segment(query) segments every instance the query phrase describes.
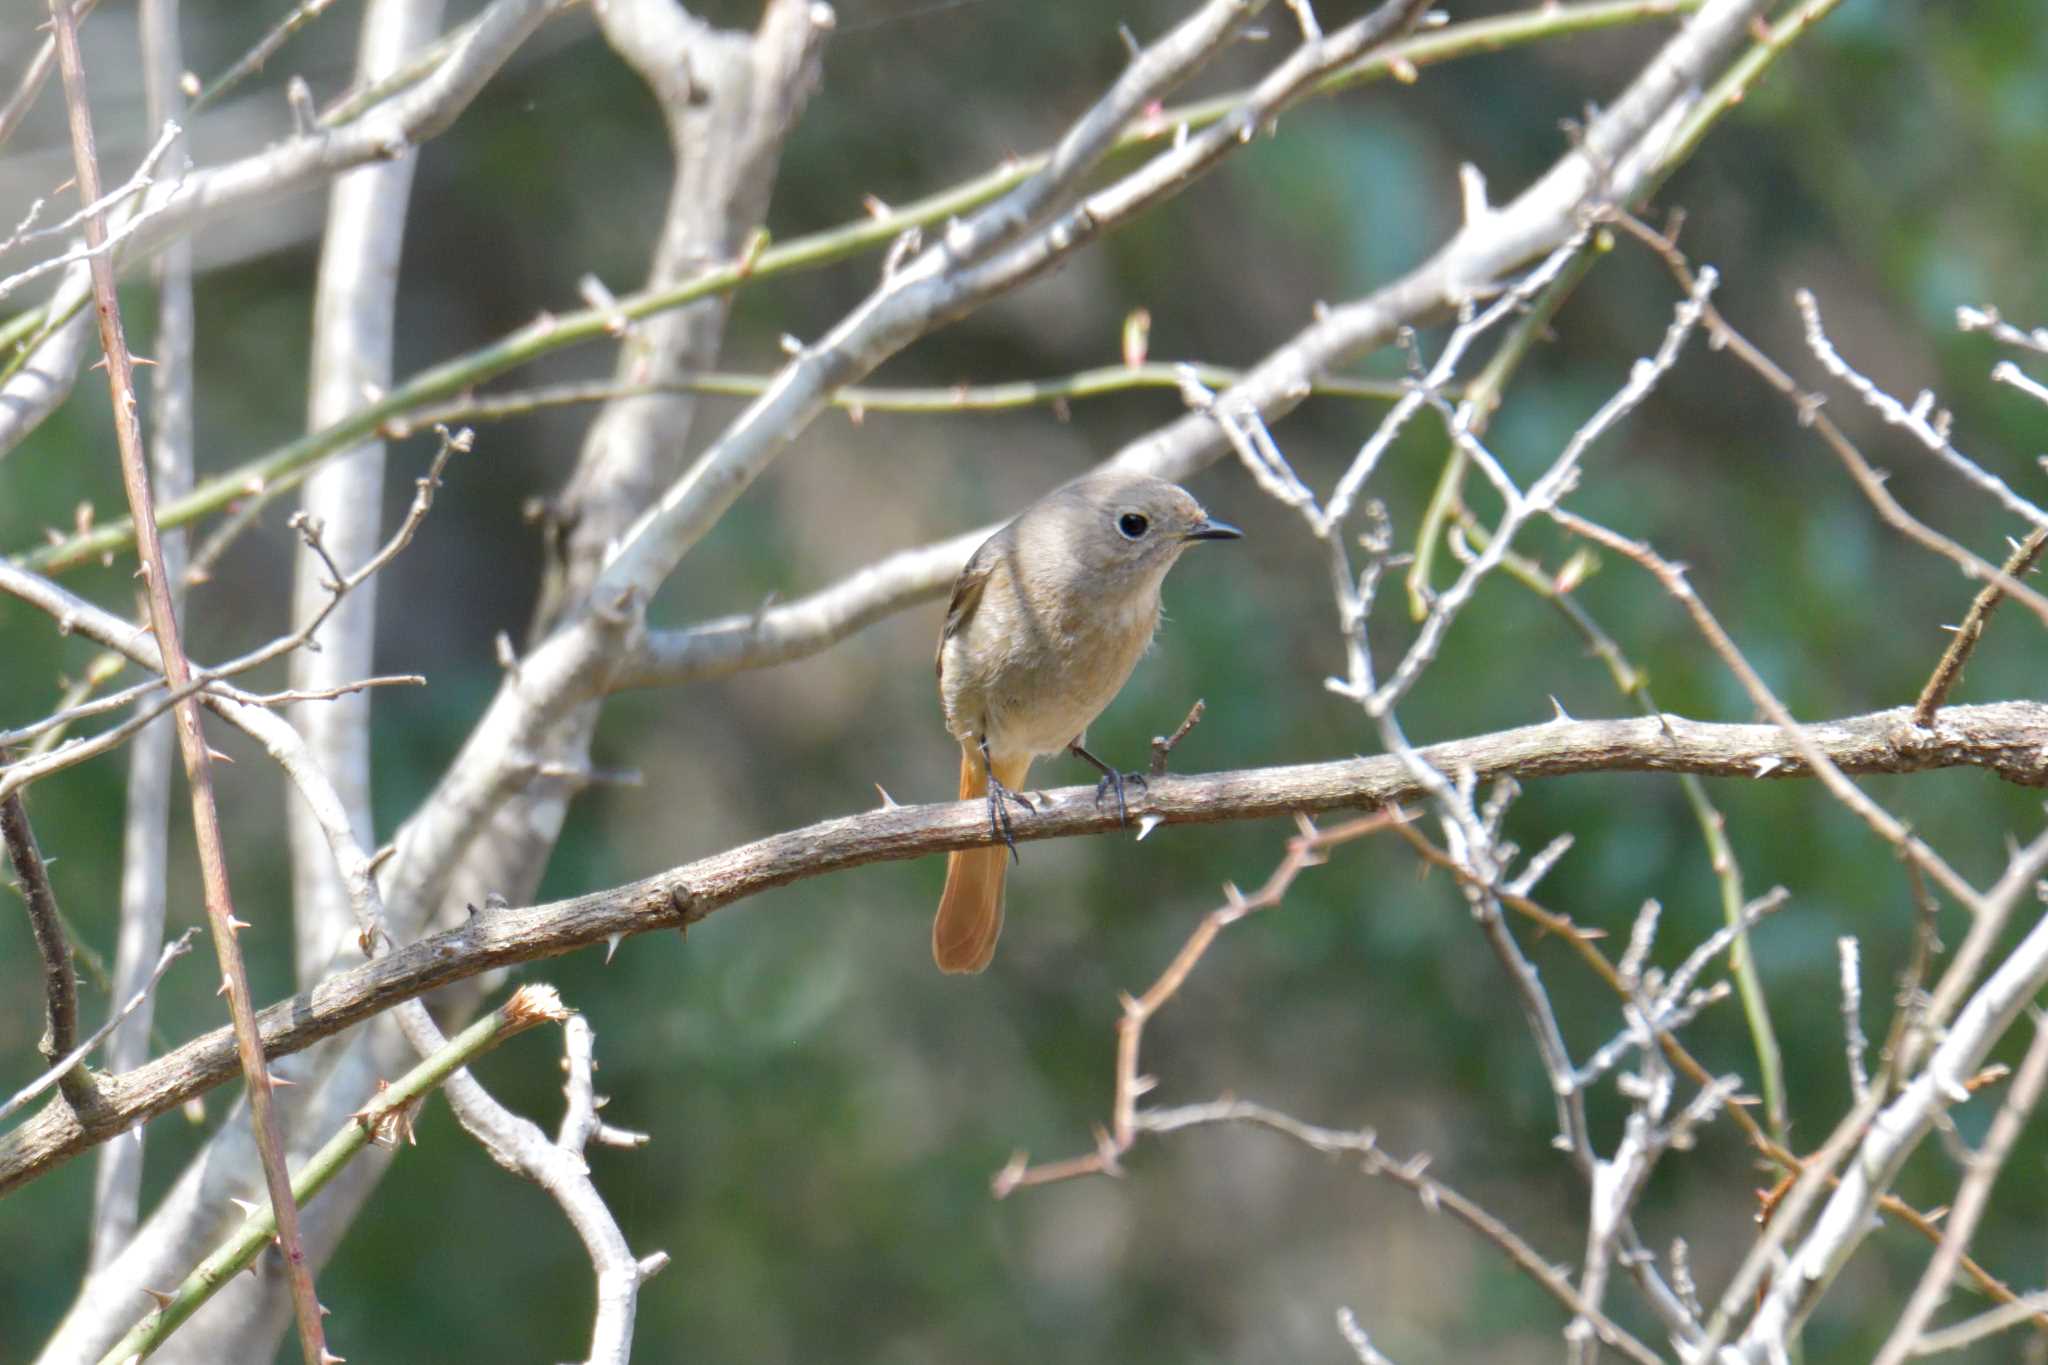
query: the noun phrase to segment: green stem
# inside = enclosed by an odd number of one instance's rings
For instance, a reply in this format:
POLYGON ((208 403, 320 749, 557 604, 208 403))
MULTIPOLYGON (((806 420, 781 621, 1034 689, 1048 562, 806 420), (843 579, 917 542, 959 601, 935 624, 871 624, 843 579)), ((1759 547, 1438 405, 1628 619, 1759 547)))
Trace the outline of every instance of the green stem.
MULTIPOLYGON (((961 215, 1018 185, 1047 163, 1045 154, 1014 160, 922 200, 776 246, 747 250, 740 260, 710 269, 683 285, 621 298, 609 306, 539 319, 497 342, 424 371, 377 402, 320 431, 308 434, 261 458, 208 480, 183 497, 157 507, 160 526, 184 526, 251 494, 266 494, 294 486, 319 461, 354 446, 408 411, 453 397, 518 366, 567 347, 612 336, 620 320, 636 320, 734 290, 745 283, 835 263, 893 241, 903 233, 961 215)), ((1390 76, 1407 81, 1421 65, 1688 11, 1700 0, 1599 0, 1567 7, 1549 5, 1411 37, 1328 77, 1317 90, 1325 95, 1390 76)), ((125 549, 132 543, 132 525, 124 519, 18 556, 20 563, 45 572, 58 572, 125 549)), ((1183 124, 1197 128, 1216 121, 1243 101, 1241 92, 1170 110, 1125 133, 1117 147, 1127 149, 1158 143, 1183 124)), ((0 345, 19 341, 44 326, 43 309, 30 309, 0 326, 0 345)), ((4 383, 33 350, 20 348, 0 371, 4 383)))
MULTIPOLYGON (((527 986, 382 1091, 307 1161, 293 1180, 293 1201, 302 1206, 313 1198, 372 1140, 410 1134, 410 1119, 400 1111, 498 1043, 534 1025, 568 1016, 552 989, 544 986, 527 986)), ((276 1228, 274 1216, 267 1205, 249 1215, 240 1228, 103 1356, 100 1365, 116 1365, 147 1356, 211 1297, 271 1244, 276 1228)))
MULTIPOLYGON (((1646 716, 1661 714, 1650 691, 1647 674, 1631 665, 1615 642, 1572 596, 1572 587, 1594 569, 1591 555, 1577 556, 1554 576, 1529 560, 1510 553, 1502 563, 1511 576, 1557 607, 1580 633, 1596 656, 1605 664, 1618 690, 1646 716)), ((1788 1138, 1782 1055, 1746 932, 1741 932, 1730 948, 1730 968, 1757 1056, 1767 1127, 1780 1147, 1788 1138)), ((1725 922, 1740 925, 1745 899, 1741 871, 1726 832, 1724 817, 1712 803, 1699 776, 1681 773, 1678 781, 1703 835, 1720 894, 1725 922)), ((1483 549, 1489 534, 1460 504, 1452 513, 1465 533, 1483 549)))
MULTIPOLYGON (((880 412, 915 414, 1004 411, 1146 389, 1176 389, 1187 376, 1214 390, 1230 386, 1242 378, 1244 371, 1210 364, 1155 362, 1136 366, 1112 365, 1046 379, 938 387, 848 387, 835 392, 831 401, 835 407, 859 413, 880 412)), ((619 385, 608 383, 571 384, 486 395, 415 413, 387 425, 384 434, 400 438, 426 425, 499 420, 553 408, 633 397, 683 393, 749 398, 765 393, 775 380, 771 375, 707 372, 665 384, 619 385)), ((1401 383, 1327 376, 1314 382, 1310 391, 1316 395, 1391 402, 1401 397, 1401 383)))

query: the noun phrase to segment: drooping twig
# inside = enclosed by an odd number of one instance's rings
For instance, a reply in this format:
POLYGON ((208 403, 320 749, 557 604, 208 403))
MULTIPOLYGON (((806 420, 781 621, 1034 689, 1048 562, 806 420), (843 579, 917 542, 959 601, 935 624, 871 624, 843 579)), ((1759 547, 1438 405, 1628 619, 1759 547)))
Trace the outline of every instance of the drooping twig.
POLYGON ((1145 1132, 1160 1133, 1219 1123, 1249 1124, 1282 1133, 1320 1152, 1358 1156, 1366 1174, 1391 1180, 1414 1192, 1431 1211, 1445 1210, 1487 1239, 1561 1305, 1591 1322, 1600 1339, 1637 1361, 1655 1365, 1663 1358, 1590 1304, 1548 1260, 1507 1225, 1473 1201, 1427 1173, 1427 1155, 1399 1162, 1383 1151, 1370 1131, 1346 1132, 1304 1123, 1292 1116, 1252 1102, 1226 1099, 1210 1103, 1146 1111, 1141 1120, 1145 1132))
POLYGON ((1206 915, 1155 981, 1139 996, 1123 995, 1123 1010, 1118 1022, 1112 1122, 1108 1132, 1099 1131, 1095 1152, 1034 1167, 1020 1150, 992 1180, 992 1191, 999 1200, 1019 1189, 1089 1174, 1119 1175, 1121 1158, 1132 1148, 1139 1130, 1138 1099, 1156 1083, 1139 1072, 1139 1053, 1145 1024, 1173 997, 1224 929, 1256 912, 1278 906, 1300 873, 1327 860, 1328 849, 1389 828, 1407 818, 1396 808, 1320 830, 1306 816, 1300 817, 1300 831, 1288 844, 1286 855, 1259 889, 1248 896, 1226 883, 1225 904, 1206 915))
POLYGON ((1688 583, 1682 568, 1665 560, 1646 544, 1632 540, 1560 508, 1552 508, 1550 517, 1566 530, 1622 554, 1648 570, 1691 617, 1701 634, 1741 683, 1758 707, 1782 727, 1793 747, 1835 797, 1963 905, 1975 904, 1979 893, 1930 846, 1846 779, 1841 770, 1824 751, 1811 745, 1805 730, 1768 688, 1688 583))
MULTIPOLYGON (((256 1028, 253 1003, 236 936, 238 926, 228 886, 224 846, 212 791, 210 751, 201 728, 199 705, 188 697, 175 712, 192 803, 206 909, 229 1001, 239 1053, 290 1283, 305 1365, 328 1365, 320 1307, 298 1232, 281 1131, 273 1108, 269 1076, 256 1028)), ((170 596, 170 585, 153 515, 153 500, 136 408, 132 361, 124 337, 111 260, 103 254, 92 257, 93 288, 109 381, 122 476, 136 530, 152 623, 170 689, 184 689, 192 682, 170 596)), ((97 158, 75 23, 68 0, 51 0, 50 6, 66 96, 80 196, 89 202, 100 198, 97 158)), ((96 248, 108 237, 104 214, 94 214, 86 222, 87 242, 96 248)))

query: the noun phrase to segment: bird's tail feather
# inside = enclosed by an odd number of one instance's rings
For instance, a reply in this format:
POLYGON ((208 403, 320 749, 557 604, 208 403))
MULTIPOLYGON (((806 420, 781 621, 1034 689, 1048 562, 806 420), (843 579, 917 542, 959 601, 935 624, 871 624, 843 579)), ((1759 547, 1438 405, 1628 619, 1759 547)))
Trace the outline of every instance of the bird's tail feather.
MULTIPOLYGON (((1010 850, 999 844, 990 847, 961 850, 949 854, 946 879, 933 929, 932 947, 934 960, 941 970, 951 973, 979 973, 992 958, 1002 927, 1004 884, 1010 850)), ((963 748, 958 797, 963 800, 986 796, 989 787, 982 762, 973 752, 963 748)), ((1012 760, 998 759, 993 762, 995 778, 1008 790, 1019 790, 1031 765, 1029 756, 1012 760)))

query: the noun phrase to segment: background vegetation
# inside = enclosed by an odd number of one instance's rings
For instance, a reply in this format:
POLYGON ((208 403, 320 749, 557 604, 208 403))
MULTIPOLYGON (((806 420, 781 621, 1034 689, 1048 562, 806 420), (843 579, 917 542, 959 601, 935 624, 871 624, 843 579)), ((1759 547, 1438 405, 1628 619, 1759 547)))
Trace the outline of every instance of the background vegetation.
MULTIPOLYGON (((1010 929, 986 977, 941 979, 925 949, 940 860, 875 866, 774 891, 695 930, 529 967, 594 1022, 611 1121, 653 1133, 648 1149, 592 1154, 597 1177, 634 1247, 676 1258, 640 1299, 644 1360, 1344 1360, 1330 1313, 1347 1303, 1397 1361, 1553 1359, 1560 1314, 1493 1251, 1402 1193, 1263 1133, 1213 1131, 1143 1143, 1125 1174, 990 1199, 988 1177, 1020 1147, 1043 1159, 1085 1149, 1107 1109, 1117 992, 1150 981, 1228 881, 1256 884, 1282 853, 1285 825, 1245 823, 1029 846, 1012 878, 1010 929)), ((2023 482, 2044 444, 2043 408, 1986 381, 1995 348, 1954 328, 1956 306, 1992 302, 2017 321, 2048 319, 2040 224, 2048 218, 2048 32, 2025 6, 1844 1, 1660 193, 1693 257, 1721 268, 1725 314, 1812 385, 1790 292, 1812 288, 1853 360, 1899 394, 1936 388, 1980 458, 2023 482)), ((1511 195, 1669 31, 1657 21, 1461 60, 1310 105, 1189 193, 1042 281, 911 347, 873 382, 928 386, 1059 374, 1115 362, 1125 315, 1149 309, 1153 358, 1249 363, 1329 301, 1354 298, 1417 262, 1456 226, 1461 162, 1511 195)), ((1282 909, 1231 931, 1147 1036, 1168 1100, 1235 1092, 1414 1151, 1561 1262, 1581 1254, 1579 1181, 1549 1145, 1553 1112, 1524 1027, 1452 884, 1392 840, 1351 845, 1298 883, 1282 909)), ((1576 506, 1690 564, 1694 584, 1801 718, 1846 716, 1911 700, 1973 588, 1882 526, 1819 443, 1728 357, 1698 349, 1598 454, 1576 506)), ((938 604, 891 618, 811 660, 609 705, 597 757, 644 779, 578 801, 541 895, 606 887, 769 832, 873 805, 950 796, 954 761, 931 687, 938 604)), ((408 374, 575 301, 585 272, 624 292, 639 281, 670 173, 656 110, 580 12, 550 23, 421 161, 405 250, 398 373, 408 374)), ((1122 69, 1117 23, 1151 36, 1185 7, 843 1, 820 87, 789 145, 768 220, 779 241, 929 192, 1051 141, 1122 69)), ((997 518, 1182 409, 1169 389, 1001 414, 827 416, 748 493, 653 608, 675 625, 802 594, 891 551, 997 518)), ((485 1161, 437 1101, 320 1282, 337 1350, 378 1360, 570 1359, 584 1348, 592 1294, 584 1255, 545 1197, 485 1161)), ((1377 747, 1357 709, 1320 685, 1343 666, 1319 550, 1229 462, 1194 484, 1248 539, 1189 559, 1169 584, 1162 640, 1090 738, 1129 764, 1199 696, 1210 708, 1176 762, 1194 771, 1316 760, 1377 747)), ((418 541, 385 575, 377 667, 431 679, 376 700, 376 811, 393 824, 420 801, 499 681, 492 640, 527 624, 540 568, 523 502, 562 483, 588 412, 572 408, 481 427, 418 541)), ((1714 784, 1751 889, 1784 884, 1794 900, 1757 938, 1786 1053, 1795 1145, 1819 1141, 1846 1105, 1833 940, 1860 934, 1874 1011, 1908 950, 1911 907, 1890 850, 1804 783, 1714 784)), ((198 243, 200 472, 227 468, 300 432, 320 196, 306 195, 198 243)), ((1669 778, 1595 775, 1532 785, 1511 826, 1525 848, 1575 833, 1546 900, 1615 936, 1653 896, 1676 946, 1719 923, 1717 892, 1693 817, 1669 778)), ((1504 578, 1488 583, 1402 718, 1417 743, 1545 720, 1630 713, 1562 617, 1504 578)), ((1582 283, 1509 390, 1491 444, 1531 473, 1657 343, 1676 296, 1661 265, 1619 241, 1582 283)), ((71 1300, 83 1260, 93 1166, 77 1160, 0 1205, 0 1359, 27 1359, 71 1300)), ((29 548, 87 497, 105 516, 121 505, 104 392, 89 384, 0 467, 0 550, 29 548)), ((258 1000, 289 994, 288 873, 278 775, 235 735, 221 793, 258 1000)), ((1607 560, 1579 595, 1680 715, 1746 721, 1752 708, 1673 605, 1628 564, 1607 560)), ((103 759, 35 789, 36 827, 83 946, 111 952, 124 765, 103 759)), ((1724 1121, 1650 1190, 1645 1236, 1687 1231, 1702 1284, 1718 1286, 1753 1235, 1753 1156, 1724 1121)), ((1868 785, 1980 882, 2039 817, 2036 797, 1969 769, 1868 785)), ((239 543, 186 613, 195 657, 226 657, 280 631, 294 546, 281 504, 239 543)), ((323 98, 347 84, 355 19, 339 5, 193 131, 202 162, 279 135, 283 78, 302 74, 323 98)), ((815 338, 873 285, 876 257, 742 290, 721 367, 772 372, 783 334, 815 338)), ((1843 395, 1831 409, 1893 473, 1892 491, 1994 561, 2013 526, 1843 395)), ((1814 1361, 1866 1355, 1889 1322, 1856 1311, 1908 1292, 1928 1246, 1897 1228, 1872 1238, 1808 1338, 1814 1361)), ((0 724, 43 714, 91 650, 0 600, 0 724)), ((105 157, 125 168, 145 143, 126 6, 106 4, 85 29, 105 157)), ((2013 1162, 1978 1252, 2018 1287, 2044 1280, 2040 1134, 2013 1162)), ((36 959, 20 915, 0 917, 1 1090, 37 1071, 36 959)), ((1319 397, 1275 430, 1298 470, 1325 487, 1381 415, 1378 403, 1319 397)), ((66 176, 61 102, 47 97, 0 157, 0 218, 66 176)), ((1960 700, 2039 696, 2039 628, 2015 615, 1977 653, 1960 700)), ((478 1074, 510 1106, 550 1124, 560 1107, 554 1045, 538 1032, 485 1061, 478 1074)), ((1399 538, 1410 539, 1446 452, 1428 421, 1402 438, 1378 481, 1399 538)), ((1532 946, 1578 1053, 1613 1031, 1612 999, 1553 942, 1532 946)), ((242 5, 187 4, 187 63, 217 72, 257 31, 242 5)), ((195 958, 164 981, 158 1026, 172 1043, 218 1023, 213 974, 195 958)), ((217 1091, 200 1114, 153 1125, 144 1205, 169 1183, 228 1103, 217 1091)), ((1732 1004, 1692 1030, 1710 1066, 1754 1072, 1732 1004)), ((612 358, 602 345, 550 356, 522 379, 599 378, 612 358)), ((1900 1188, 1925 1206, 1954 1185, 1950 1159, 1930 1145, 1900 1188)), ((189 847, 175 842, 172 929, 199 917, 189 847)), ((392 453, 392 516, 433 447, 419 435, 392 453)), ((125 601, 129 559, 66 580, 103 603, 125 601)), ((1234 88, 1268 59, 1249 50, 1219 60, 1193 94, 1234 88)), ((35 6, 0 14, 5 69, 34 38, 35 6)), ((135 349, 148 354, 149 287, 127 283, 135 349)), ((1573 547, 1542 526, 1523 547, 1553 566, 1573 547)), ((722 401, 698 417, 698 444, 735 408, 722 401)), ((1397 378, 1404 358, 1384 352, 1360 373, 1397 378)), ((752 7, 726 3, 703 17, 744 26, 752 7)), ((1508 8, 1458 0, 1457 20, 1508 8)), ((1958 1112, 1973 1141, 1989 1109, 1958 1112)))

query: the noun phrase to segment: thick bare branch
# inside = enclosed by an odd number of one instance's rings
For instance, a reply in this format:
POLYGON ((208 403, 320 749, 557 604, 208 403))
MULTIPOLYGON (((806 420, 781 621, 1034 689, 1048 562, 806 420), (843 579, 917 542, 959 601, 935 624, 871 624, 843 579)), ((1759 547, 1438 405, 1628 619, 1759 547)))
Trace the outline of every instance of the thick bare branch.
MULTIPOLYGON (((768 393, 748 407, 639 521, 605 565, 599 591, 651 594, 744 490, 822 412, 832 391, 863 377, 916 338, 1045 273, 1157 202, 1186 188, 1312 89, 1316 81, 1413 24, 1423 6, 1415 0, 1388 0, 1364 18, 1317 42, 1304 44, 1262 81, 1230 117, 1156 155, 1139 170, 1089 195, 1044 226, 980 261, 958 262, 951 248, 927 250, 886 276, 881 286, 818 343, 801 349, 768 393)), ((1161 91, 1209 61, 1232 29, 1228 22, 1204 22, 1214 11, 1233 19, 1237 5, 1214 0, 1193 19, 1162 39, 1133 66, 1161 91)), ((1146 93, 1121 81, 1077 127, 1146 93)), ((1033 181, 1016 194, 1053 199, 1055 190, 1033 181)), ((1069 169, 1076 178, 1093 162, 1082 161, 1069 169)))
MULTIPOLYGON (((267 1054, 288 1054, 429 990, 513 963, 554 956, 609 939, 683 926, 766 889, 876 861, 907 859, 991 842, 986 807, 970 802, 884 808, 764 838, 635 883, 540 907, 482 912, 469 924, 390 953, 266 1010, 259 1021, 267 1054)), ((1800 754, 1777 725, 1711 725, 1668 716, 1639 720, 1559 721, 1426 747, 1417 753, 1440 771, 1470 770, 1478 781, 1609 771, 1683 772, 1740 778, 1808 776, 1800 754)), ((1805 736, 1847 773, 1906 772, 1971 765, 2028 786, 2048 786, 2048 704, 2012 702, 1945 709, 1932 735, 1913 726, 1908 708, 1806 726, 1805 736)), ((1374 807, 1415 799, 1423 789, 1399 757, 1383 756, 1156 780, 1131 813, 1167 824, 1200 823, 1374 807)), ((219 1030, 102 1086, 104 1118, 89 1125, 48 1109, 0 1141, 0 1194, 101 1140, 231 1078, 235 1069, 231 1041, 219 1030)), ((1033 819, 1018 822, 1014 834, 1023 841, 1119 831, 1117 811, 1097 806, 1092 785, 1047 791, 1033 819)))
MULTIPOLYGON (((346 416, 392 386, 399 264, 416 155, 409 153, 383 164, 363 167, 336 179, 330 190, 315 298, 307 428, 315 431, 346 416)), ((371 673, 378 586, 372 578, 339 602, 334 601, 327 563, 315 556, 298 558, 292 608, 295 628, 321 618, 318 650, 295 651, 290 662, 291 687, 314 692, 371 673)), ((335 567, 348 574, 378 553, 386 446, 372 439, 313 472, 302 489, 301 506, 335 567)), ((313 983, 356 926, 346 889, 335 876, 326 836, 304 806, 289 806, 296 965, 300 984, 313 983)), ((332 701, 301 704, 290 714, 363 839, 374 827, 370 802, 369 694, 359 693, 332 701)), ((421 0, 374 0, 364 11, 356 73, 359 84, 382 79, 411 57, 438 29, 443 5, 421 0)))
MULTIPOLYGON (((1516 201, 1473 220, 1419 268, 1360 300, 1331 309, 1274 350, 1216 398, 1219 404, 1274 420, 1298 405, 1325 371, 1392 342, 1400 329, 1442 317, 1465 298, 1570 240, 1595 202, 1627 203, 1641 193, 1658 167, 1622 156, 1672 120, 1751 18, 1769 7, 1754 0, 1726 0, 1703 7, 1620 99, 1597 118, 1583 141, 1516 201)), ((888 556, 846 580, 762 616, 761 628, 749 639, 751 617, 727 618, 690 632, 655 632, 620 677, 619 686, 664 685, 816 653, 864 626, 943 594, 991 527, 888 556)), ((1174 480, 1186 479, 1229 449, 1224 433, 1207 413, 1194 412, 1123 447, 1113 461, 1174 480)))
POLYGON ((2028 1122, 2048 1080, 2048 1032, 2037 1015, 2034 1035, 2006 1098, 1993 1121, 1980 1150, 1973 1154, 1938 1248, 1875 1361, 1875 1365, 1900 1365, 1922 1343, 1924 1326, 1948 1294, 1964 1254, 1989 1203, 1991 1189, 2011 1153, 2012 1145, 2028 1122))

